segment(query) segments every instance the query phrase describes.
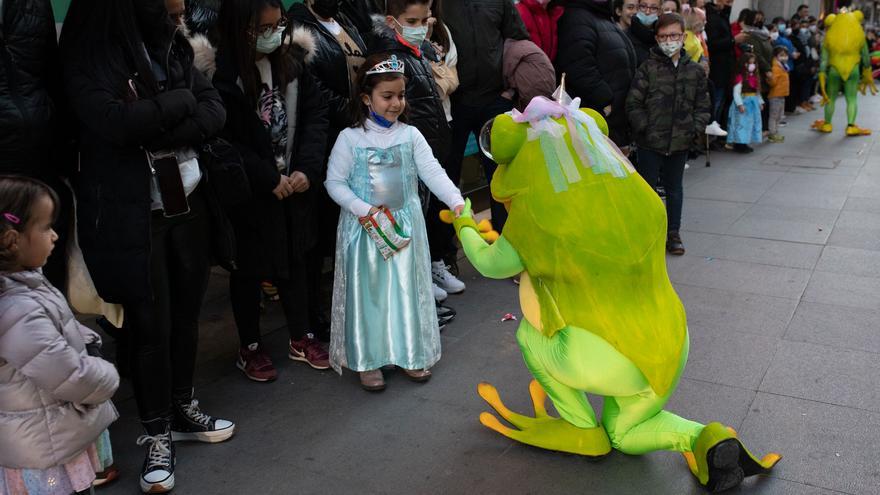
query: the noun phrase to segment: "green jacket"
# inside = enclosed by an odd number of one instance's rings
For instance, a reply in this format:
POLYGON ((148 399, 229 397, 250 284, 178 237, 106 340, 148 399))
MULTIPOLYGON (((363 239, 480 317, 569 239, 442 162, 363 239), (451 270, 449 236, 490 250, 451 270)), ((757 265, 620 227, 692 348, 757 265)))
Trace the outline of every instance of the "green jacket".
POLYGON ((626 101, 626 112, 638 147, 665 154, 690 150, 697 136, 702 135, 710 120, 710 102, 705 71, 700 65, 692 62, 683 50, 677 68, 672 61, 656 47, 651 50, 650 58, 638 68, 626 101))

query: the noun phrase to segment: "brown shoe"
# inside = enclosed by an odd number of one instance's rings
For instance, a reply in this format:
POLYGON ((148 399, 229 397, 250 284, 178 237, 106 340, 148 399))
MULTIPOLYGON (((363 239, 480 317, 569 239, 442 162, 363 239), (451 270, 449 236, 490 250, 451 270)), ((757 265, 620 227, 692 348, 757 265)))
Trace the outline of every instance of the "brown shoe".
POLYGON ((368 391, 380 391, 384 390, 386 386, 385 384, 384 377, 381 370, 369 370, 371 371, 359 372, 362 387, 368 391))
POLYGON ((425 382, 429 380, 431 376, 430 370, 423 369, 421 370, 404 370, 405 374, 414 382, 425 382))
POLYGON ((680 256, 685 254, 685 249, 682 242, 680 235, 677 231, 670 231, 667 236, 666 247, 667 251, 671 254, 676 256, 680 256))

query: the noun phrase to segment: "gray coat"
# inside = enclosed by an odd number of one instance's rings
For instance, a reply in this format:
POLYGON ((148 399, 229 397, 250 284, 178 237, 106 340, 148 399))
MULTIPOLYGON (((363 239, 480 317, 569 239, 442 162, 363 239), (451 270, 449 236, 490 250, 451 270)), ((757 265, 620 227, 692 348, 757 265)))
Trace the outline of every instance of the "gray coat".
POLYGON ((119 384, 119 375, 111 363, 87 354, 86 343, 100 343, 99 335, 77 322, 62 294, 48 283, 40 271, 24 271, 13 273, 0 273, 0 467, 43 469, 64 464, 86 449, 119 416, 110 399, 119 384))

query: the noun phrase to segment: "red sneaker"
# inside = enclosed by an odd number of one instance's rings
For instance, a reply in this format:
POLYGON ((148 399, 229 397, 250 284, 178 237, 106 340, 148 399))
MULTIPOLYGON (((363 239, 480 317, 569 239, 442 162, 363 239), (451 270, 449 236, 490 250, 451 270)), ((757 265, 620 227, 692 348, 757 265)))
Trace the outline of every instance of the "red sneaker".
POLYGON ((329 359, 329 354, 320 343, 315 339, 313 334, 307 334, 302 340, 290 340, 289 349, 289 359, 304 362, 308 364, 314 369, 323 370, 330 368, 329 359))
POLYGON ((236 365, 249 379, 260 382, 265 382, 274 381, 277 377, 277 371, 273 365, 269 357, 258 344, 254 343, 246 347, 240 348, 238 359, 236 365))

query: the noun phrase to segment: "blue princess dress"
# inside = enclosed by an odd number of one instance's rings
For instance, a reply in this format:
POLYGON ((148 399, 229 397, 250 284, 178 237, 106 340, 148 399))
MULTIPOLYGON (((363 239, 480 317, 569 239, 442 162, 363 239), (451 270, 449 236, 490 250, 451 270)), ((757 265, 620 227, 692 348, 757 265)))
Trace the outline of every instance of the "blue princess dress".
POLYGON ((733 144, 757 144, 763 141, 762 129, 761 106, 765 103, 759 91, 749 92, 743 88, 742 76, 738 76, 733 89, 733 101, 730 106, 728 120, 728 135, 727 142, 733 144), (740 113, 738 109, 739 105, 744 106, 746 112, 740 113))
POLYGON ((452 208, 464 204, 460 192, 447 176, 422 135, 413 127, 398 122, 387 129, 368 120, 363 128, 348 128, 340 134, 329 159, 326 187, 329 195, 342 207, 337 232, 336 259, 332 309, 330 358, 332 367, 340 374, 343 367, 360 372, 392 365, 411 370, 428 369, 440 359, 441 350, 430 268, 431 263, 424 219, 418 196, 418 178, 422 180, 435 195, 452 208), (358 219, 368 214, 372 206, 385 206, 390 210, 405 234, 411 237, 411 243, 386 261, 358 219))

